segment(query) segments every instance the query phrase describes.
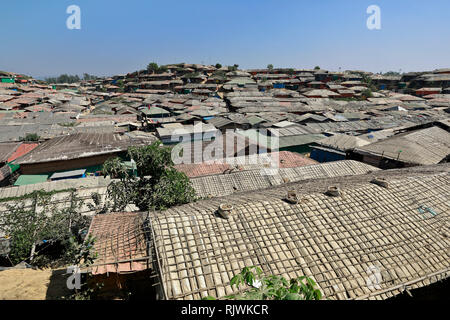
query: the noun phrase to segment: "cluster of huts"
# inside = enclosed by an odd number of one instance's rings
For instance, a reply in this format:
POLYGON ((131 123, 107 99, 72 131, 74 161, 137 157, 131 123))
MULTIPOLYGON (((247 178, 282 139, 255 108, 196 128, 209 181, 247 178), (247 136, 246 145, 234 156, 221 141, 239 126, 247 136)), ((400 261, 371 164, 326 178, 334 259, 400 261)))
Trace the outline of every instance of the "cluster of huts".
MULTIPOLYGON (((108 178, 102 177, 102 164, 110 157, 119 155, 128 164, 127 147, 147 145, 159 140, 166 145, 183 147, 185 158, 174 166, 189 177, 201 201, 160 212, 138 212, 130 205, 128 212, 98 215, 86 207, 84 214, 94 216, 89 233, 99 239, 94 246, 100 255, 89 271, 99 281, 108 282, 108 292, 136 283, 146 286, 153 297, 167 299, 197 299, 210 295, 222 298, 232 293, 229 280, 245 266, 259 265, 265 273, 291 277, 306 275, 315 278, 325 297, 335 299, 383 299, 445 279, 450 273, 448 216, 450 135, 450 69, 392 75, 374 74, 361 71, 334 72, 323 70, 273 69, 241 70, 237 68, 191 64, 166 65, 162 72, 141 71, 73 84, 46 84, 6 72, 0 74, 0 187, 0 198, 13 199, 33 190, 63 190, 73 187, 86 199, 92 191, 105 196, 108 178), (372 270, 379 270, 381 280, 374 287, 366 284, 372 270), (220 214, 227 210, 227 220, 220 214)), ((55 201, 66 202, 71 195, 59 194, 55 201)), ((0 212, 8 209, 6 204, 0 206, 0 212)))

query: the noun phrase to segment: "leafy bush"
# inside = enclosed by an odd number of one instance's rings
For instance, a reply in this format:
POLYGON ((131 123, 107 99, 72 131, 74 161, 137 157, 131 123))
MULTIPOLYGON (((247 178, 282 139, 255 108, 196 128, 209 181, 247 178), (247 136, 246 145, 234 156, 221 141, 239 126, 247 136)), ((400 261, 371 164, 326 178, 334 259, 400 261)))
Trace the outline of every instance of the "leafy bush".
POLYGON ((373 97, 372 90, 368 89, 367 89, 363 91, 362 91, 361 95, 363 96, 361 97, 365 99, 373 97))
POLYGON ((135 160, 138 177, 135 177, 118 158, 113 158, 105 162, 103 172, 107 175, 119 180, 111 182, 107 189, 108 200, 106 206, 112 211, 119 211, 124 210, 127 205, 131 203, 135 204, 140 210, 145 211, 151 209, 158 210, 162 210, 170 207, 176 205, 188 203, 195 200, 195 192, 188 177, 184 173, 176 171, 173 167, 173 162, 171 158, 171 148, 161 146, 161 142, 157 141, 151 145, 142 147, 133 147, 129 148, 128 153, 131 159, 135 160))
MULTIPOLYGON (((289 280, 288 282, 284 277, 272 275, 268 276, 263 276, 262 271, 258 266, 244 267, 241 272, 233 277, 230 282, 230 285, 239 288, 241 285, 251 287, 242 293, 237 295, 227 296, 228 299, 245 300, 318 300, 322 299, 322 295, 319 289, 316 288, 316 283, 310 278, 303 276, 289 280)), ((215 298, 209 296, 204 299, 206 300, 211 300, 215 298)))
POLYGON ((165 66, 158 66, 158 64, 154 62, 153 62, 149 64, 148 63, 147 70, 150 73, 163 73, 167 71, 169 69, 165 66))
POLYGON ((78 253, 76 249, 77 244, 82 243, 81 231, 88 229, 90 219, 80 213, 81 201, 72 193, 71 197, 72 201, 69 207, 61 209, 55 204, 51 202, 51 194, 46 194, 41 191, 36 191, 30 199, 32 205, 26 206, 24 202, 13 205, 7 205, 8 210, 1 215, 0 222, 0 230, 11 237, 11 250, 9 254, 9 258, 14 265, 23 261, 33 262, 34 265, 41 266, 45 266, 56 259, 48 259, 44 254, 40 255, 40 252, 34 250, 40 243, 44 250, 50 244, 58 243, 60 251, 55 263, 65 264, 74 262, 78 253))
POLYGON ((28 135, 27 133, 25 137, 20 137, 20 139, 18 140, 25 141, 31 141, 35 142, 39 141, 40 137, 35 133, 31 134, 29 133, 28 135))
POLYGON ((55 77, 46 78, 45 81, 50 84, 51 83, 57 84, 62 83, 69 83, 69 84, 78 82, 81 80, 79 76, 78 75, 74 75, 62 74, 61 76, 55 77))

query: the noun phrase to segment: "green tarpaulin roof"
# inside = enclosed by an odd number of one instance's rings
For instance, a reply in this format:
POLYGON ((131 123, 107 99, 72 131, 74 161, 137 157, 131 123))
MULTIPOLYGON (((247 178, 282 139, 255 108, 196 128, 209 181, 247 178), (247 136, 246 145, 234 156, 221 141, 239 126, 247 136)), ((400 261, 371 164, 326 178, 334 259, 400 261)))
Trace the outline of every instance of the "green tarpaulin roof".
POLYGON ((21 175, 17 180, 14 185, 15 186, 29 185, 39 183, 46 182, 48 178, 48 175, 21 175))

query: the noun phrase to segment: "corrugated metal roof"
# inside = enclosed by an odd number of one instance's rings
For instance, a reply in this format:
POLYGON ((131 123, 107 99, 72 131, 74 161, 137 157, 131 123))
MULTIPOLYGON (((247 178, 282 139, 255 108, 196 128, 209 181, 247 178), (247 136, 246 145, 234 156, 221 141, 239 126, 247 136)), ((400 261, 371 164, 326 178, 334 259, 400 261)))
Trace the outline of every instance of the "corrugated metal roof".
POLYGON ((132 137, 125 135, 121 135, 110 133, 81 133, 57 137, 41 144, 33 150, 15 162, 19 164, 27 164, 75 159, 89 157, 97 155, 126 151, 128 147, 136 145, 144 145, 149 141, 141 137, 132 137))
POLYGON ((78 169, 80 170, 75 170, 62 172, 58 172, 51 175, 50 178, 52 180, 64 178, 66 178, 80 176, 84 175, 86 171, 86 169, 78 169))
POLYGON ((30 152, 34 149, 40 144, 36 143, 22 143, 11 155, 8 159, 8 162, 11 162, 25 155, 30 152))
POLYGON ((8 159, 20 145, 20 143, 0 143, 0 163, 7 162, 8 162, 8 159))
POLYGON ((384 140, 377 142, 355 149, 356 152, 364 154, 372 154, 377 156, 391 159, 402 162, 423 165, 437 164, 450 154, 450 133, 438 127, 432 127, 390 137, 384 140))

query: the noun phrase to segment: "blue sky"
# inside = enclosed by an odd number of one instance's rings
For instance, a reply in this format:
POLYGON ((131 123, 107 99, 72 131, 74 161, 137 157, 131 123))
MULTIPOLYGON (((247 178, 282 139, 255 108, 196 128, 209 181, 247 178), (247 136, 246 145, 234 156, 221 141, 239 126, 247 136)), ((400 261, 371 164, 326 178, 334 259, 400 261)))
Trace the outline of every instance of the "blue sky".
POLYGON ((374 72, 431 70, 437 68, 450 67, 450 0, 419 1, 415 0, 228 0, 166 0, 162 1, 142 0, 57 0, 16 0, 2 2, 0 15, 0 69, 39 76, 58 75, 62 73, 108 75, 131 72, 143 68, 152 61, 162 64, 181 62, 230 65, 237 63, 242 68, 256 68, 265 67, 270 63, 277 67, 312 68, 317 65, 323 68, 333 70, 360 69, 374 72), (73 4, 81 7, 81 30, 67 30, 66 25, 66 8, 73 4), (367 30, 367 7, 374 4, 381 8, 381 30, 367 30))

